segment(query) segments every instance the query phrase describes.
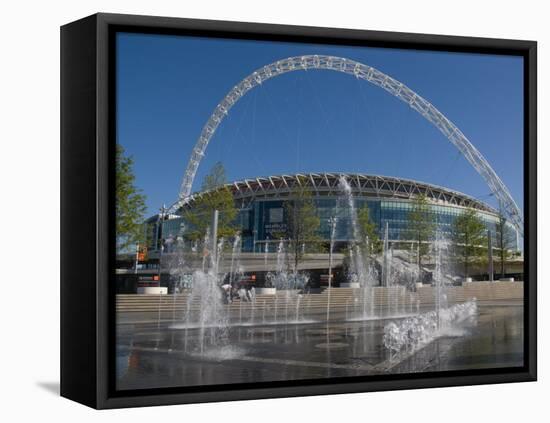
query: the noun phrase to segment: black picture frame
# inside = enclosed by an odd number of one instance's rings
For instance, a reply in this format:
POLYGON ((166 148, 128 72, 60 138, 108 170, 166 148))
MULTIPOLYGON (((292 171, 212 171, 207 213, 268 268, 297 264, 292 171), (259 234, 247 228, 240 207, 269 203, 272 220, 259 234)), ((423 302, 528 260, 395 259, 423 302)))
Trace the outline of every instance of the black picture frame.
POLYGON ((61 395, 96 409, 313 395, 532 381, 537 377, 536 263, 537 227, 536 169, 537 105, 537 44, 533 41, 510 40, 357 30, 110 14, 99 13, 63 26, 61 32, 61 395), (114 72, 115 54, 114 35, 119 30, 145 33, 197 35, 212 37, 385 47, 392 48, 519 55, 524 58, 524 207, 526 219, 524 244, 525 262, 525 346, 525 364, 522 368, 398 375, 371 376, 364 378, 316 380, 191 388, 172 388, 117 392, 113 388, 114 366, 114 301, 112 277, 114 258, 114 194, 113 190, 115 130, 114 72))

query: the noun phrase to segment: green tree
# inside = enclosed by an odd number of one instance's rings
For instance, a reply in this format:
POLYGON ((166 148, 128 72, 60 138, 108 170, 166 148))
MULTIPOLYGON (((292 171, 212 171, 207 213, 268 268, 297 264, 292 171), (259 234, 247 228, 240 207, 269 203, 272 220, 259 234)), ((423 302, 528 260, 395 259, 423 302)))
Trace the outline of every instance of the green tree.
POLYGON ((125 251, 135 244, 143 241, 145 236, 145 231, 143 225, 144 215, 146 210, 145 201, 145 197, 135 185, 135 176, 133 172, 133 157, 125 155, 124 148, 117 143, 116 150, 116 231, 117 251, 125 251))
POLYGON ((293 269, 296 273, 299 264, 303 259, 305 253, 312 253, 322 251, 322 240, 318 233, 320 226, 320 219, 316 212, 316 209, 311 192, 305 186, 305 180, 291 193, 293 198, 285 203, 285 213, 287 217, 287 224, 286 235, 288 239, 289 245, 288 251, 292 258, 293 264, 293 269))
POLYGON ((483 257, 485 251, 487 251, 487 230, 482 220, 474 209, 469 208, 457 217, 453 223, 451 233, 454 251, 457 262, 463 266, 464 276, 468 277, 471 264, 477 261, 483 257))
POLYGON ((408 229, 411 239, 417 244, 419 275, 421 272, 423 258, 428 255, 430 248, 429 242, 434 238, 436 227, 433 215, 431 212, 428 197, 424 194, 420 194, 414 198, 411 209, 408 215, 408 229))
POLYGON ((237 231, 235 220, 239 211, 235 206, 233 196, 231 190, 225 185, 225 171, 222 163, 218 162, 213 167, 208 175, 206 175, 202 185, 204 191, 193 202, 189 209, 185 210, 183 214, 186 222, 189 226, 189 230, 185 236, 193 240, 202 240, 212 222, 212 217, 214 210, 219 210, 218 231, 217 236, 227 238, 235 235, 237 231))
POLYGON ((367 254, 376 254, 380 252, 382 248, 382 246, 375 223, 374 224, 370 218, 370 213, 369 209, 367 205, 359 209, 357 216, 358 225, 362 235, 362 244, 365 244, 366 244, 366 238, 368 238, 368 249, 364 246, 363 250, 367 254))
POLYGON ((505 262, 509 259, 511 255, 511 251, 513 247, 513 235, 514 235, 507 224, 507 220, 502 211, 499 211, 498 219, 496 223, 495 246, 498 252, 500 263, 500 271, 501 277, 505 277, 505 262))

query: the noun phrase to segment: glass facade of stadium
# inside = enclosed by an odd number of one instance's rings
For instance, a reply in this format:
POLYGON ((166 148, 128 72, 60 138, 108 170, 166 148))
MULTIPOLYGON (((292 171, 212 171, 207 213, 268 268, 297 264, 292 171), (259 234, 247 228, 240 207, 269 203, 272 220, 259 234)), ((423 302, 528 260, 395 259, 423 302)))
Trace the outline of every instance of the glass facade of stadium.
MULTIPOLYGON (((242 234, 243 252, 264 252, 266 248, 271 252, 276 251, 280 236, 285 232, 287 224, 285 202, 292 201, 292 196, 298 186, 305 186, 311 193, 321 224, 319 235, 328 242, 330 237, 330 218, 337 216, 335 239, 340 247, 344 246, 353 238, 349 207, 340 185, 341 174, 306 174, 277 176, 241 181, 228 185, 232 190, 239 213, 236 222, 242 234)), ((449 235, 454 221, 466 208, 474 208, 488 229, 495 235, 498 219, 498 212, 480 201, 459 193, 440 187, 404 179, 368 175, 346 174, 346 179, 351 186, 357 211, 367 205, 370 218, 377 228, 381 239, 387 223, 389 242, 397 242, 402 245, 411 242, 408 217, 413 207, 414 198, 420 194, 425 194, 429 201, 430 218, 442 234, 449 235)), ((164 221, 160 236, 165 239, 176 236, 186 226, 183 218, 175 215, 164 221)), ((516 230, 511 224, 507 224, 507 229, 515 251, 520 249, 520 241, 516 230)), ((186 206, 192 208, 194 199, 203 194, 198 193, 186 206)), ((150 223, 154 224, 155 219, 151 218, 150 223)))

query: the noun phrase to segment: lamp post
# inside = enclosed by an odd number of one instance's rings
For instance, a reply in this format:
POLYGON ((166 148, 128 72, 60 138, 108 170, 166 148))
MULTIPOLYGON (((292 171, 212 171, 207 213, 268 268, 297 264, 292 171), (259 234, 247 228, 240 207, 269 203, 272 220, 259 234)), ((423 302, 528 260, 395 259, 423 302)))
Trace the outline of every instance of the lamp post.
POLYGON ((332 271, 333 257, 333 253, 334 241, 337 218, 333 216, 329 218, 330 231, 329 252, 329 268, 328 275, 329 288, 331 287, 332 271))
POLYGON ((140 242, 136 243, 136 247, 135 264, 135 274, 139 273, 138 272, 139 254, 139 243, 140 242))
POLYGON ((166 207, 164 204, 160 209, 159 218, 157 222, 157 242, 159 242, 158 275, 159 281, 160 283, 161 271, 161 265, 162 255, 164 247, 164 243, 162 241, 162 225, 164 221, 166 211, 166 207))
POLYGON ((335 232, 337 220, 335 216, 329 218, 330 231, 329 252, 329 258, 328 281, 328 287, 327 310, 327 325, 330 318, 330 301, 332 282, 332 270, 333 252, 335 232))
POLYGON ((491 231, 489 230, 487 231, 488 249, 488 271, 489 281, 492 282, 494 281, 494 268, 493 257, 492 238, 491 231))
POLYGON ((211 263, 216 275, 218 271, 217 264, 218 264, 217 257, 218 253, 217 248, 218 224, 219 218, 219 210, 214 210, 212 215, 211 230, 211 263))
POLYGON ((382 280, 385 287, 389 287, 389 223, 387 220, 385 223, 383 255, 383 266, 382 270, 383 274, 382 280))

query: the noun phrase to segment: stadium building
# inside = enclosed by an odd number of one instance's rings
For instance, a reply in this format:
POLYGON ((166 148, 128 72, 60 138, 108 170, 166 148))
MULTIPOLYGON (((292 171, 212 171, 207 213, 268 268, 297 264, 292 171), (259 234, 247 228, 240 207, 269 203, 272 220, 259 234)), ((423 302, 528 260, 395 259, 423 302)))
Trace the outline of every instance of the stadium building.
MULTIPOLYGON (((416 197, 424 193, 429 203, 428 207, 437 230, 444 234, 449 234, 454 220, 468 208, 475 209, 487 228, 495 235, 498 218, 498 211, 478 200, 461 193, 445 188, 412 180, 375 175, 330 173, 301 174, 261 177, 234 182, 226 186, 231 190, 236 206, 239 210, 237 221, 242 237, 242 252, 275 252, 281 234, 288 227, 284 203, 290 201, 298 188, 309 190, 321 221, 320 234, 328 243, 330 235, 330 217, 337 217, 335 240, 338 249, 342 249, 353 237, 349 209, 340 182, 343 175, 351 187, 356 209, 368 206, 371 221, 376 225, 381 239, 387 223, 389 241, 403 246, 412 242, 408 219, 416 197)), ((153 216, 147 220, 150 236, 149 251, 155 251, 163 240, 176 237, 186 225, 184 219, 184 210, 180 209, 178 213, 165 216, 153 216)), ((512 250, 520 250, 520 237, 515 227, 509 223, 505 225, 512 236, 512 250)), ((192 209, 197 199, 206 193, 195 193, 186 204, 185 208, 192 209)))

